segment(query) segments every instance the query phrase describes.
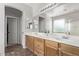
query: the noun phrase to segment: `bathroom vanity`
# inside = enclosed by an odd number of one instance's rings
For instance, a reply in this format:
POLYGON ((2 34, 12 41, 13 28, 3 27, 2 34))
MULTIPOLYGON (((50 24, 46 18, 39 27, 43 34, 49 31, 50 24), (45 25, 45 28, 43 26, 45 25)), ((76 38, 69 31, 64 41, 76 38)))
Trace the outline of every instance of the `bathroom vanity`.
POLYGON ((54 37, 46 36, 34 35, 36 34, 32 35, 34 34, 30 35, 32 34, 27 34, 25 40, 26 38, 26 47, 29 49, 35 54, 39 56, 78 56, 79 54, 79 42, 78 44, 79 40, 76 41, 76 44, 75 41, 70 40, 72 39, 59 39, 54 37))

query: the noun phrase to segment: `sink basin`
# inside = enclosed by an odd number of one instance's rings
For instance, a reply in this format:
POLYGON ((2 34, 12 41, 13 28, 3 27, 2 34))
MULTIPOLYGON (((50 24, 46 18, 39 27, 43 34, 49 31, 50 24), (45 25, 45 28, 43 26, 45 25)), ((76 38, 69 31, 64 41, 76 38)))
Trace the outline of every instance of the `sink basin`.
POLYGON ((46 34, 44 33, 36 33, 41 36, 46 36, 46 34))
POLYGON ((46 38, 51 39, 55 38, 57 40, 65 42, 65 41, 68 42, 77 42, 78 41, 79 43, 78 39, 70 37, 68 37, 64 35, 60 35, 48 34, 48 35, 45 33, 36 33, 35 35, 39 37, 43 37, 46 38))

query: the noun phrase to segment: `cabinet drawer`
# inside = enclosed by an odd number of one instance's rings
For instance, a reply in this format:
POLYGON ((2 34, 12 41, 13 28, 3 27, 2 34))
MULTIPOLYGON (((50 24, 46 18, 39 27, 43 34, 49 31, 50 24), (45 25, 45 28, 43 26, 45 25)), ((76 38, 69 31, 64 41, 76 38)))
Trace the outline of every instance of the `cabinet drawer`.
POLYGON ((40 45, 44 45, 44 41, 42 42, 37 41, 39 40, 34 40, 34 43, 40 45))
POLYGON ((58 43, 50 40, 45 40, 45 45, 48 46, 52 47, 53 48, 58 49, 58 43))
POLYGON ((61 52, 65 51, 63 52, 68 52, 68 54, 73 55, 79 55, 79 47, 77 47, 65 44, 60 44, 61 48, 60 46, 60 50, 61 52))
POLYGON ((39 38, 35 37, 36 40, 35 41, 43 43, 41 42, 44 42, 44 39, 39 38))

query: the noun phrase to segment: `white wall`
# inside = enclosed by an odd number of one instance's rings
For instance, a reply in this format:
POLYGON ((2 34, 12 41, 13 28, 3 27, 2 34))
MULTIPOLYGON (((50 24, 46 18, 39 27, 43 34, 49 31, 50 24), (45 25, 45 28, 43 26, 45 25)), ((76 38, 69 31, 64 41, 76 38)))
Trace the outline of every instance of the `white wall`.
POLYGON ((22 12, 21 11, 14 8, 13 8, 6 6, 5 9, 5 15, 8 16, 20 17, 22 14, 22 12))
POLYGON ((46 26, 46 31, 49 31, 49 33, 52 33, 53 29, 52 26, 53 26, 52 22, 52 18, 50 17, 47 17, 45 20, 46 24, 45 28, 46 26))
POLYGON ((39 32, 39 16, 35 16, 33 19, 33 32, 39 32))
POLYGON ((0 55, 4 55, 4 15, 5 17, 4 8, 4 4, 0 3, 0 55))

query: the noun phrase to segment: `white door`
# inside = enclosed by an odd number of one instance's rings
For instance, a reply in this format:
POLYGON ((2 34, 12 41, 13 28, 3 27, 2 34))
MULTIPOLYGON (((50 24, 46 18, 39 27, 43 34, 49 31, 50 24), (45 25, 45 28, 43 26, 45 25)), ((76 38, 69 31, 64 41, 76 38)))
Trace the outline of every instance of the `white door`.
POLYGON ((8 25, 7 29, 8 28, 7 34, 8 32, 7 36, 8 34, 8 40, 7 38, 8 42, 7 44, 10 45, 17 44, 17 19, 15 18, 7 18, 7 27, 8 25))

